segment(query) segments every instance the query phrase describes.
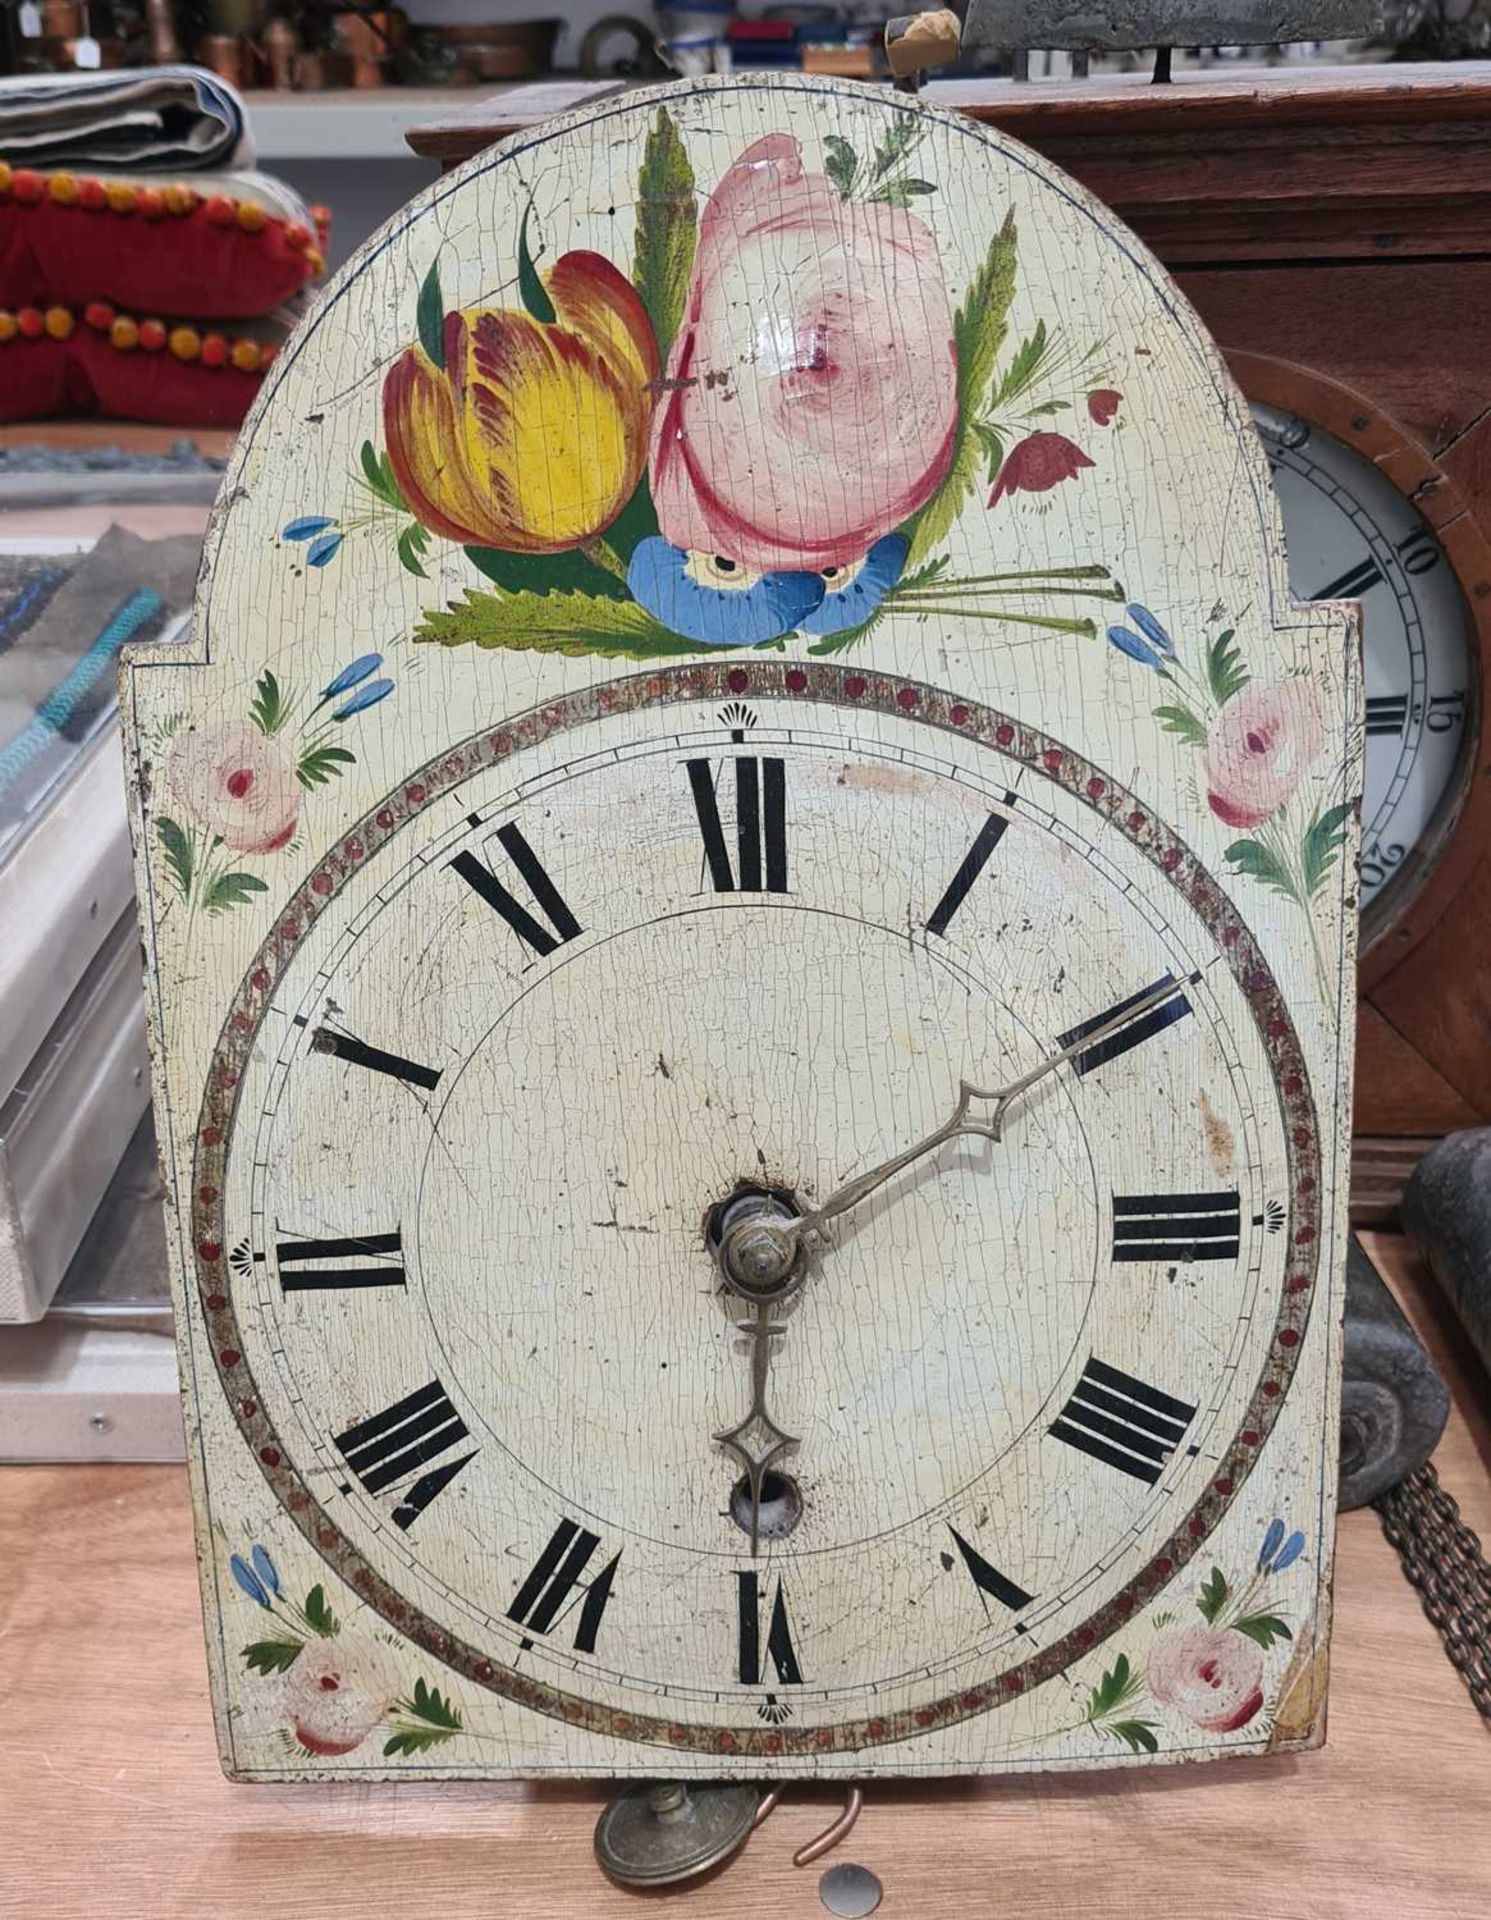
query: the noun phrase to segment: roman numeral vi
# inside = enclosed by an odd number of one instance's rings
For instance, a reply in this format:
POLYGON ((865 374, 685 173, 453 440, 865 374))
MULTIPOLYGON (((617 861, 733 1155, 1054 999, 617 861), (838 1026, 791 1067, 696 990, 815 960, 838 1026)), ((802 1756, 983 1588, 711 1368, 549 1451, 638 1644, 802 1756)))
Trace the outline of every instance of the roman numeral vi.
MULTIPOLYGON (((739 1621, 738 1656, 739 1679, 744 1686, 761 1685, 762 1665, 761 1599, 759 1574, 754 1570, 737 1572, 739 1621)), ((802 1684, 802 1676, 792 1642, 783 1583, 778 1578, 765 1637, 765 1651, 781 1684, 802 1684)))

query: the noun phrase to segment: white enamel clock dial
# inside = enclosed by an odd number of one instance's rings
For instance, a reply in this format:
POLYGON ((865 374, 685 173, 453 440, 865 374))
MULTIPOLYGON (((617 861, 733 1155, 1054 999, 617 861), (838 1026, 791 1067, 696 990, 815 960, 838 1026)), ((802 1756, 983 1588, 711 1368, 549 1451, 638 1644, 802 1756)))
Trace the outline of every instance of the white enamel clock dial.
POLYGON ((1400 491, 1364 457, 1319 426, 1255 404, 1284 516, 1292 589, 1301 599, 1356 599, 1362 603, 1367 743, 1360 874, 1362 906, 1391 912, 1398 896, 1393 883, 1414 848, 1425 848, 1453 810, 1476 717, 1472 703, 1476 679, 1471 622, 1457 579, 1433 530, 1400 491))
POLYGON ((431 190, 349 267, 275 366, 216 516, 190 649, 133 655, 124 674, 160 1130, 175 1199, 173 1260, 219 1745, 234 1777, 922 1775, 1157 1762, 1316 1744, 1328 1645, 1361 703, 1353 617, 1291 602, 1267 466, 1217 354, 1156 267, 1071 183, 986 129, 857 85, 784 78, 643 91, 494 151, 431 190))

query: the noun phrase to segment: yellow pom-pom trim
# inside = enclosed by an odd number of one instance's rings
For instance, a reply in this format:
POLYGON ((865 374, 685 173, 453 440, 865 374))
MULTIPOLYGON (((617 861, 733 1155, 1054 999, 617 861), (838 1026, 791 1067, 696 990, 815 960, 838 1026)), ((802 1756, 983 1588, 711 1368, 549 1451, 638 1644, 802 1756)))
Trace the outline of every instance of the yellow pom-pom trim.
POLYGON ((135 210, 136 202, 135 189, 129 184, 116 181, 105 182, 105 195, 109 209, 119 214, 129 214, 135 210))
POLYGON ((64 341, 71 337, 75 325, 74 316, 67 308, 54 306, 45 310, 44 323, 46 334, 54 340, 64 341))
POLYGON ((189 362, 197 359, 201 352, 201 338, 194 328, 181 326, 171 330, 168 341, 169 349, 173 356, 180 360, 189 362))
POLYGON ((259 344, 251 338, 239 338, 233 342, 230 352, 232 364, 238 370, 247 373, 253 373, 259 370, 261 354, 259 344))
POLYGON ((14 339, 19 331, 16 317, 14 313, 4 310, 0 310, 0 343, 5 343, 14 339))
POLYGON ((237 223, 244 232, 258 233, 266 227, 269 217, 261 204, 245 200, 236 202, 235 211, 237 223))
POLYGON ((48 181, 48 191, 51 199, 57 204, 64 206, 71 206, 77 203, 79 195, 78 182, 69 172, 57 172, 50 175, 48 181))
POLYGON ((128 351, 135 348, 139 341, 138 323, 131 316, 119 316, 114 320, 110 330, 110 341, 114 348, 121 351, 128 351))

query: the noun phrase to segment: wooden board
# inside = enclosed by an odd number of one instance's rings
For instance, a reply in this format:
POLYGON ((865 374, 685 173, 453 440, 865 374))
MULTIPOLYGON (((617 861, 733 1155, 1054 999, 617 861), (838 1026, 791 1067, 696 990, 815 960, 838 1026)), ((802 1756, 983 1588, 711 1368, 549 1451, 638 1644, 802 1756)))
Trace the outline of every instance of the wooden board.
MULTIPOLYGON (((833 1791, 795 1791, 737 1861, 709 1883, 649 1903, 609 1887, 595 1871, 589 1846, 603 1787, 551 1785, 232 1786, 216 1769, 184 1472, 172 1468, 69 1468, 0 1470, 0 1549, 7 1570, 0 1616, 0 1698, 5 1699, 6 1817, 0 1824, 0 1912, 49 1920, 201 1920, 261 1920, 270 1913, 314 1914, 318 1920, 385 1920, 414 1911, 448 1920, 624 1920, 646 1910, 690 1920, 815 1920, 817 1868, 794 1870, 790 1854, 832 1817, 833 1791)), ((1491 1776, 1489 1737, 1369 1510, 1341 1522, 1329 1739, 1323 1751, 1288 1762, 1248 1762, 1181 1775, 1130 1771, 1057 1780, 872 1787, 859 1828, 835 1855, 869 1866, 886 1884, 884 1914, 974 1920, 1003 1912, 1034 1920, 1145 1920, 1182 1909, 1189 1920, 1247 1920, 1266 1912, 1321 1920, 1480 1920, 1491 1871, 1491 1834, 1483 1817, 1491 1776)), ((1471 1523, 1491 1539, 1489 1385, 1463 1351, 1446 1311, 1397 1236, 1370 1235, 1367 1243, 1450 1374, 1456 1404, 1436 1463, 1471 1523)))

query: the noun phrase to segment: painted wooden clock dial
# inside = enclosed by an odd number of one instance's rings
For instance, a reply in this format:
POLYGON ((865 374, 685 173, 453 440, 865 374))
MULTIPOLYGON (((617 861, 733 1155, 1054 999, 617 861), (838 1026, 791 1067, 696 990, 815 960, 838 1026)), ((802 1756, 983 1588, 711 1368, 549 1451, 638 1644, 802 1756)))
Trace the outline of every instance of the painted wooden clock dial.
POLYGON ((670 88, 503 147, 434 189, 358 257, 287 353, 243 441, 216 521, 191 657, 140 651, 126 666, 162 1132, 176 1200, 176 1278, 219 1740, 234 1775, 956 1772, 1187 1758, 1312 1743, 1323 1699, 1334 1472, 1332 1430, 1361 702, 1347 615, 1289 604, 1268 474, 1219 359, 1152 261, 1056 171, 988 132, 852 84, 750 82, 670 88))

